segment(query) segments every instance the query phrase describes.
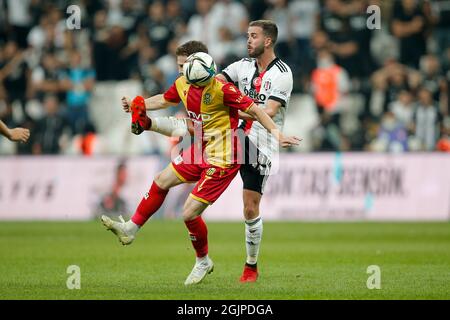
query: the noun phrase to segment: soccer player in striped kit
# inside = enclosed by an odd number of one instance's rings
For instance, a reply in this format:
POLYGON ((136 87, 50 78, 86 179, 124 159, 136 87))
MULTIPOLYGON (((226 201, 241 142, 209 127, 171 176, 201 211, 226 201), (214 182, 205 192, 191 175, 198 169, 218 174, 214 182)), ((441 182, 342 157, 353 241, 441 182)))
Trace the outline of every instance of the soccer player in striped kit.
MULTIPOLYGON (((293 85, 293 78, 292 73, 288 65, 275 56, 274 49, 278 34, 278 29, 274 22, 267 20, 259 20, 250 22, 247 35, 247 46, 249 57, 233 63, 223 70, 218 77, 236 84, 243 93, 253 99, 257 106, 273 119, 278 130, 282 131, 293 85)), ((240 127, 247 133, 246 137, 245 150, 247 154, 246 162, 240 167, 240 174, 243 181, 243 193, 247 257, 243 273, 240 279, 241 282, 253 282, 257 280, 258 276, 257 262, 263 230, 263 224, 259 210, 260 202, 271 167, 272 160, 278 151, 278 144, 274 136, 266 132, 261 124, 248 114, 240 113, 241 122, 240 127)))

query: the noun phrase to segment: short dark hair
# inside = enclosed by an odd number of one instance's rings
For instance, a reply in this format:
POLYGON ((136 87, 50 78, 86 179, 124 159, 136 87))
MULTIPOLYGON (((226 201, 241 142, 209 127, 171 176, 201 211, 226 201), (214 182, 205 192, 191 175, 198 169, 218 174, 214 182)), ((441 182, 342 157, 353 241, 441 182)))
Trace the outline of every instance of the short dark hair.
POLYGON ((185 42, 185 43, 177 47, 176 52, 175 51, 176 56, 189 56, 197 52, 201 52, 208 53, 208 49, 206 45, 202 42, 193 40, 191 41, 185 42))
POLYGON ((278 30, 277 26, 273 21, 269 20, 256 20, 249 23, 249 26, 252 26, 261 27, 263 31, 264 35, 272 40, 272 45, 275 45, 278 35, 278 30))

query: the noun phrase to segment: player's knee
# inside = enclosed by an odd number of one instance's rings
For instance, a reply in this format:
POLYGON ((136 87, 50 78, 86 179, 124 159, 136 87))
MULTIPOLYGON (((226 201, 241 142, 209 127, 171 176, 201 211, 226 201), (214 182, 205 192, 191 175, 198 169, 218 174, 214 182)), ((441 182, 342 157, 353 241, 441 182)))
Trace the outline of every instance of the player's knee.
POLYGON ((168 190, 172 187, 177 184, 176 182, 176 178, 173 177, 172 174, 165 169, 161 172, 160 172, 155 176, 154 181, 161 189, 168 190))
POLYGON ((259 215, 259 205, 257 201, 246 201, 244 204, 244 216, 246 220, 249 220, 257 218, 259 215))
POLYGON ((197 212, 190 207, 189 208, 186 204, 183 209, 183 215, 182 213, 183 219, 184 221, 188 221, 192 220, 198 216, 197 212))
POLYGON ((154 181, 159 187, 163 189, 167 189, 167 184, 162 173, 162 171, 155 176, 154 181))

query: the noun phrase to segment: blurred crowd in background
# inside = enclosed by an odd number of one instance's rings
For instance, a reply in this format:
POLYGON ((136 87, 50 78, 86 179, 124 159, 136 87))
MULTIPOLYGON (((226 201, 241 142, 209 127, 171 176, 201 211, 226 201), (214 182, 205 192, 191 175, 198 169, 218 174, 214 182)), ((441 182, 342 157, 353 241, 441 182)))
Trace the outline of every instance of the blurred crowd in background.
MULTIPOLYGON (((142 84, 143 95, 148 96, 162 92, 178 77, 174 51, 180 43, 193 39, 205 42, 220 69, 247 55, 246 36, 248 21, 269 18, 278 24, 279 32, 276 54, 291 66, 294 76, 294 94, 310 97, 313 102, 317 121, 309 132, 310 151, 450 151, 450 124, 448 91, 450 79, 450 0, 422 1, 418 0, 378 1, 350 0, 164 0, 53 0, 0 0, 0 119, 11 127, 20 126, 30 128, 32 135, 28 144, 18 144, 14 152, 18 154, 64 154, 76 142, 75 153, 91 154, 90 142, 103 132, 91 115, 97 107, 92 98, 101 83, 119 83, 133 78, 142 84), (81 29, 69 30, 66 21, 72 14, 65 11, 71 4, 81 8, 81 29), (380 17, 376 11, 366 12, 370 4, 380 7, 380 17)), ((289 109, 302 108, 292 102, 289 109)), ((175 114, 176 110, 171 108, 165 114, 175 114)), ((121 108, 118 100, 111 108, 121 108)), ((152 152, 159 153, 156 146, 152 152)))

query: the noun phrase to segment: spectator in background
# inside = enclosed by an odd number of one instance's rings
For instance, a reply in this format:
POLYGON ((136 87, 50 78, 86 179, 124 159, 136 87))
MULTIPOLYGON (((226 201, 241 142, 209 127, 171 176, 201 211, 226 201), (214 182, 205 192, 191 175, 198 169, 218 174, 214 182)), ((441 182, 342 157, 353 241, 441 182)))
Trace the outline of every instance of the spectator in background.
POLYGON ((212 19, 211 10, 214 3, 213 0, 196 0, 196 13, 189 18, 188 22, 186 35, 180 39, 180 43, 184 43, 190 40, 195 40, 200 41, 206 44, 209 49, 216 44, 217 40, 217 34, 218 32, 217 23, 212 19), (205 32, 206 29, 209 32, 205 32))
POLYGON ((210 53, 214 58, 217 65, 220 71, 223 67, 224 68, 241 57, 247 55, 247 43, 245 39, 241 38, 234 38, 230 30, 225 27, 220 27, 219 31, 217 44, 211 48, 210 53))
POLYGON ((89 115, 89 106, 91 94, 95 83, 95 71, 89 68, 83 68, 81 64, 81 54, 77 51, 72 51, 70 61, 70 66, 67 72, 62 76, 61 87, 66 93, 66 102, 67 108, 66 112, 69 123, 74 134, 84 134, 88 131, 92 131, 92 126, 89 115))
POLYGON ((176 0, 168 0, 166 6, 166 10, 167 22, 170 29, 175 38, 178 38, 185 34, 186 32, 187 13, 182 9, 180 1, 176 0))
POLYGON ((436 147, 438 151, 446 152, 450 152, 450 118, 446 118, 443 122, 442 134, 441 137, 437 143, 436 147))
POLYGON ((407 90, 401 90, 397 96, 397 99, 390 103, 389 107, 389 111, 393 114, 399 123, 406 128, 411 130, 411 125, 413 124, 414 106, 415 108, 413 95, 407 90))
POLYGON ((29 11, 32 0, 23 0, 19 1, 15 0, 6 0, 6 4, 8 16, 7 15, 8 22, 11 27, 11 32, 10 39, 12 39, 17 43, 18 47, 22 49, 27 48, 27 37, 32 25, 33 21, 32 16, 29 11))
MULTIPOLYGON (((313 35, 316 30, 316 24, 318 19, 319 7, 318 0, 295 0, 288 3, 289 24, 292 36, 295 40, 296 44, 296 48, 294 56, 295 62, 294 66, 298 66, 298 71, 303 75, 308 74, 312 71, 311 66, 313 63, 313 58, 311 55, 311 46, 310 42, 313 35)), ((295 73, 297 70, 293 69, 295 73)))
POLYGON ((169 25, 166 20, 165 15, 165 7, 163 2, 158 0, 159 1, 155 1, 148 6, 148 16, 144 22, 146 28, 148 33, 148 36, 152 45, 156 50, 156 57, 159 58, 167 53, 167 47, 170 40, 173 36, 172 30, 170 29, 169 25))
POLYGON ((358 57, 356 61, 360 64, 358 73, 363 80, 367 79, 373 71, 375 67, 370 47, 371 43, 373 30, 369 29, 367 25, 368 14, 366 12, 368 5, 367 0, 353 0, 348 2, 344 9, 345 14, 348 20, 350 31, 355 37, 355 40, 358 46, 358 57))
POLYGON ((418 69, 420 57, 426 53, 426 38, 425 34, 426 26, 426 19, 420 2, 413 0, 399 0, 395 2, 393 10, 393 16, 391 26, 393 35, 400 39, 400 63, 418 69))
POLYGON ((372 151, 383 152, 404 152, 408 150, 408 136, 406 127, 398 120, 392 112, 388 111, 383 115, 381 124, 378 132, 378 136, 376 140, 372 142, 372 151))
POLYGON ((430 2, 434 25, 433 35, 436 42, 436 51, 440 58, 443 58, 446 49, 450 47, 450 0, 435 0, 430 2))
POLYGON ((429 54, 422 57, 420 64, 420 69, 422 77, 422 85, 428 89, 432 94, 433 100, 438 102, 441 113, 445 113, 447 109, 448 103, 448 86, 447 82, 445 78, 441 73, 442 69, 441 69, 439 60, 436 55, 429 54))
POLYGON ((414 125, 415 137, 421 142, 421 150, 426 151, 431 151, 435 150, 436 143, 441 134, 442 117, 436 104, 433 100, 431 91, 424 87, 422 87, 418 93, 418 104, 414 116, 414 125))
POLYGON ((269 2, 271 5, 264 15, 265 19, 275 22, 278 28, 278 34, 277 43, 275 49, 277 57, 285 61, 290 65, 292 64, 291 59, 291 45, 293 41, 289 18, 289 9, 287 0, 270 0, 269 2))
POLYGON ((50 53, 45 53, 42 57, 40 66, 34 69, 31 76, 31 81, 32 85, 31 88, 32 96, 37 98, 38 100, 43 101, 44 96, 48 94, 57 94, 59 99, 63 99, 65 97, 61 91, 60 81, 61 77, 61 69, 58 61, 54 55, 50 53))
POLYGON ((388 107, 390 103, 396 100, 398 95, 402 90, 415 91, 420 84, 421 78, 420 73, 416 70, 408 68, 394 60, 388 60, 382 68, 373 73, 371 78, 373 90, 370 103, 372 115, 376 118, 388 110, 388 107))
POLYGON ((93 41, 93 63, 98 81, 117 80, 115 81, 125 80, 129 78, 131 67, 130 62, 130 55, 125 54, 123 51, 128 45, 128 37, 124 29, 120 26, 117 25, 109 27, 107 23, 107 11, 101 10, 96 13, 94 20, 94 27, 92 35, 93 41))
POLYGON ((63 135, 71 129, 66 119, 60 111, 60 107, 58 97, 55 95, 47 95, 44 99, 44 104, 45 116, 37 122, 34 133, 33 154, 37 155, 40 154, 59 154, 61 150, 61 144, 63 141, 63 135))
POLYGON ((247 32, 249 20, 248 19, 248 13, 244 5, 240 1, 230 0, 217 0, 213 6, 211 10, 211 20, 216 23, 215 29, 226 28, 231 32, 231 36, 234 38, 240 37, 246 34, 247 32))
POLYGON ((10 110, 15 102, 20 102, 22 117, 16 121, 20 122, 29 120, 29 115, 27 114, 25 106, 26 102, 26 98, 29 93, 30 88, 30 84, 31 70, 26 59, 28 53, 19 48, 17 43, 13 41, 8 41, 4 47, 3 52, 3 57, 0 57, 0 86, 2 86, 6 95, 6 102, 10 110))
POLYGON ((321 142, 320 150, 325 151, 333 151, 340 150, 342 141, 340 130, 340 116, 343 100, 343 96, 349 92, 350 88, 350 82, 347 72, 341 67, 335 63, 332 55, 327 49, 321 49, 318 54, 317 68, 312 73, 311 79, 312 89, 315 99, 320 117, 323 131, 321 142))
POLYGON ((117 165, 115 173, 115 178, 111 187, 110 191, 102 196, 98 204, 95 214, 99 216, 106 213, 110 217, 115 217, 117 218, 121 215, 125 215, 125 218, 130 218, 127 215, 128 208, 125 199, 121 195, 122 190, 127 181, 128 174, 126 162, 122 161, 117 165))
POLYGON ((170 84, 171 84, 178 78, 179 74, 177 70, 176 57, 176 50, 178 46, 178 39, 174 38, 169 42, 167 50, 167 54, 159 58, 155 63, 156 67, 164 74, 165 82, 163 90, 169 88, 170 84))

